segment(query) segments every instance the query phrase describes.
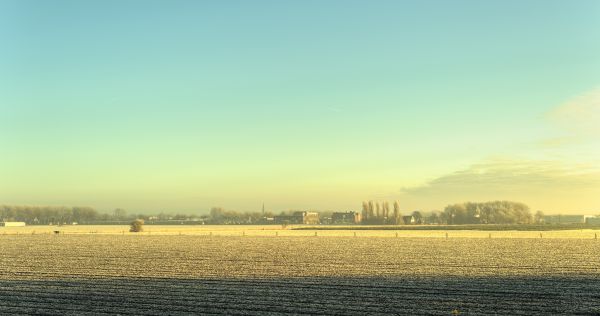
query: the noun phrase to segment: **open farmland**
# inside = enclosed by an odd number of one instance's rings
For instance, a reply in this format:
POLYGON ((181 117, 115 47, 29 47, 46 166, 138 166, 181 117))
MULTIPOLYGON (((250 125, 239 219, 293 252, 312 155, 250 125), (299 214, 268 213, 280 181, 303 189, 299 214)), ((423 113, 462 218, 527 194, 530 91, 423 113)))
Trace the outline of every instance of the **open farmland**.
MULTIPOLYGON (((412 238, 445 238, 447 233, 449 238, 541 238, 565 238, 588 239, 600 238, 600 230, 593 227, 582 229, 536 230, 522 230, 523 225, 513 225, 511 230, 505 227, 501 230, 490 230, 486 227, 494 225, 447 225, 443 226, 429 225, 371 226, 360 225, 350 226, 321 225, 317 226, 303 225, 291 225, 284 228, 279 225, 144 225, 144 232, 132 234, 139 235, 185 235, 208 236, 220 236, 295 237, 316 236, 331 237, 389 237, 412 238)), ((0 235, 23 235, 52 234, 56 231, 67 235, 79 234, 110 234, 129 235, 129 225, 72 225, 58 226, 40 225, 38 226, 14 227, 0 227, 0 235)))
POLYGON ((100 314, 104 313, 137 314, 279 314, 294 313, 317 314, 432 314, 447 315, 453 312, 464 314, 600 314, 600 242, 587 234, 585 238, 400 238, 307 235, 303 236, 204 235, 92 234, 0 234, 0 312, 7 314, 100 314))

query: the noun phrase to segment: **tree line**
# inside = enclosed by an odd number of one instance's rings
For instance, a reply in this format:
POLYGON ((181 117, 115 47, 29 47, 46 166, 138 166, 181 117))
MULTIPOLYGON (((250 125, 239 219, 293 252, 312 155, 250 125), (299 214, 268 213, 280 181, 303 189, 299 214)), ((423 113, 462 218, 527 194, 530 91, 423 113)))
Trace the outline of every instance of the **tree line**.
POLYGON ((400 206, 398 201, 393 202, 393 211, 390 211, 389 203, 385 201, 380 204, 380 202, 368 201, 362 201, 362 223, 365 224, 392 224, 390 225, 404 224, 400 210, 400 206))
POLYGON ((539 212, 532 216, 528 206, 520 202, 506 201, 492 201, 480 203, 476 202, 467 202, 448 205, 442 212, 436 211, 427 212, 415 211, 406 216, 402 216, 400 210, 398 201, 393 202, 393 210, 390 210, 389 202, 382 202, 364 201, 362 204, 362 223, 371 225, 386 224, 391 225, 414 224, 517 224, 540 223, 544 213, 539 212), (408 220, 402 219, 409 216, 408 220))
MULTIPOLYGON (((272 218, 277 215, 291 215, 299 210, 282 211, 276 214, 276 213, 270 211, 258 212, 259 211, 251 212, 244 212, 232 210, 227 210, 222 207, 212 207, 209 212, 209 216, 205 217, 207 224, 256 224, 265 223, 265 218, 272 218)), ((325 212, 318 212, 322 216, 331 216, 332 212, 330 210, 325 212)))
POLYGON ((539 217, 544 216, 539 211, 535 218, 532 216, 529 207, 524 203, 508 201, 492 201, 483 203, 469 202, 448 205, 439 216, 442 223, 451 224, 527 224, 535 221, 539 221, 539 217))
MULTIPOLYGON (((92 207, 80 206, 67 207, 63 206, 26 206, 0 205, 0 221, 18 221, 25 222, 30 225, 45 225, 106 223, 141 219, 151 222, 156 221, 183 220, 200 220, 208 224, 257 224, 264 223, 264 218, 272 218, 275 214, 271 212, 240 212, 217 207, 211 208, 209 214, 200 216, 195 215, 162 213, 152 216, 141 214, 129 214, 124 210, 119 208, 110 213, 101 213, 92 207)), ((492 201, 483 203, 469 202, 448 205, 442 212, 434 211, 427 213, 416 211, 411 213, 415 224, 522 224, 540 222, 543 215, 540 211, 532 216, 528 206, 520 202, 504 201, 492 201)), ((403 222, 398 201, 393 202, 393 210, 387 202, 381 203, 371 201, 363 203, 362 208, 363 224, 408 224, 403 222)), ((322 217, 330 216, 332 212, 320 212, 322 217)), ((293 211, 281 212, 281 215, 291 214, 293 211)))
POLYGON ((94 208, 88 207, 81 207, 77 206, 73 207, 55 206, 26 206, 0 205, 0 221, 14 221, 25 222, 28 224, 61 224, 84 223, 91 222, 99 218, 99 213, 94 208))
POLYGON ((206 221, 211 224, 249 224, 258 223, 262 221, 264 217, 271 217, 274 215, 270 212, 265 212, 264 215, 260 212, 242 212, 231 210, 227 210, 221 207, 212 207, 210 210, 209 216, 206 221))
POLYGON ((127 221, 139 218, 147 219, 150 217, 142 214, 128 214, 125 210, 118 208, 111 213, 102 213, 91 207, 85 206, 75 206, 71 207, 65 206, 34 206, 12 205, 0 205, 0 221, 12 221, 25 222, 30 225, 43 225, 80 224, 91 224, 97 222, 127 221))
POLYGON ((138 214, 128 214, 124 209, 118 208, 111 212, 100 212, 91 207, 83 206, 37 206, 15 205, 0 205, 0 221, 12 221, 25 222, 29 225, 57 225, 86 224, 120 222, 130 221, 140 219, 144 220, 148 223, 166 221, 180 221, 193 220, 205 222, 208 224, 247 224, 258 223, 262 220, 264 216, 273 217, 273 213, 269 212, 262 213, 258 212, 242 212, 227 210, 221 207, 213 207, 208 215, 172 214, 162 212, 156 215, 138 214))

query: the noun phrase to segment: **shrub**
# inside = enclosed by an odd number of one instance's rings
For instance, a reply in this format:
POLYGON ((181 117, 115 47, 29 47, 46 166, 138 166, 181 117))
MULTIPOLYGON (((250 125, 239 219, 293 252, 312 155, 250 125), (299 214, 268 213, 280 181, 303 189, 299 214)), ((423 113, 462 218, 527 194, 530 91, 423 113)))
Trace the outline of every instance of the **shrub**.
POLYGON ((137 219, 130 223, 130 232, 142 232, 143 230, 144 220, 142 219, 137 219))

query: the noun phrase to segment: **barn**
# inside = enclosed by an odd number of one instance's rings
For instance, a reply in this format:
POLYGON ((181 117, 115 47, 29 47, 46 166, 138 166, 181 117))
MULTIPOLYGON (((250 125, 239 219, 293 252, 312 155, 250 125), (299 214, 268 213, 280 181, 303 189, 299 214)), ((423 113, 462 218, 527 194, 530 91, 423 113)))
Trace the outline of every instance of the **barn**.
POLYGON ((415 224, 416 222, 414 216, 410 215, 408 216, 402 216, 402 221, 403 219, 404 224, 408 225, 411 224, 415 224))

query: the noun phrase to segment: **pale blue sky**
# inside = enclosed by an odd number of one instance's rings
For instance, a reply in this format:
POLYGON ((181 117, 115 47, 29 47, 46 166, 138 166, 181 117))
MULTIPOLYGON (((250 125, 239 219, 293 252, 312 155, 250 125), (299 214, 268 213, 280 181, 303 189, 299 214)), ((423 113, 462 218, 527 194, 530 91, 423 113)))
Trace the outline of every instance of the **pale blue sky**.
MULTIPOLYGON (((496 197, 491 186, 486 194, 448 191, 420 197, 413 188, 424 187, 458 171, 498 159, 514 161, 515 165, 545 161, 569 169, 582 162, 594 166, 600 156, 589 144, 596 144, 598 133, 572 132, 548 118, 554 110, 600 86, 600 1, 78 1, 0 1, 0 188, 0 203, 29 204, 91 205, 103 209, 123 207, 133 210, 204 210, 215 204, 238 210, 256 210, 265 201, 275 209, 302 208, 329 209, 357 208, 364 199, 400 199, 406 209, 437 208, 466 199, 512 198, 509 193, 496 197), (578 139, 550 148, 543 145, 556 139, 578 139)), ((535 208, 552 209, 553 205, 541 202, 551 191, 517 197, 535 208)), ((590 197, 575 208, 600 210, 600 204, 590 197)), ((581 184, 594 191, 597 184, 581 184)))

